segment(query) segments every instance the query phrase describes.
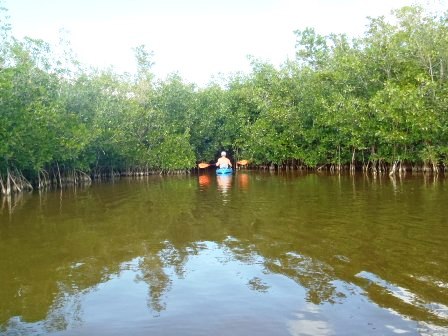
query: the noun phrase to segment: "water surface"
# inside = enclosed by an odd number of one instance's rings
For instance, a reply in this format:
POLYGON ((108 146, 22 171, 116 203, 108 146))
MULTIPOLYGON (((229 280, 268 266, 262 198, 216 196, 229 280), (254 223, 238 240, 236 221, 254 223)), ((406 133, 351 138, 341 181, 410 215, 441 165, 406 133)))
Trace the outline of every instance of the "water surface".
POLYGON ((301 174, 268 174, 240 172, 232 177, 208 175, 180 177, 152 177, 139 180, 123 180, 83 188, 26 195, 16 200, 0 199, 0 335, 367 335, 425 335, 448 334, 448 192, 446 179, 420 176, 394 179, 360 176, 301 174))

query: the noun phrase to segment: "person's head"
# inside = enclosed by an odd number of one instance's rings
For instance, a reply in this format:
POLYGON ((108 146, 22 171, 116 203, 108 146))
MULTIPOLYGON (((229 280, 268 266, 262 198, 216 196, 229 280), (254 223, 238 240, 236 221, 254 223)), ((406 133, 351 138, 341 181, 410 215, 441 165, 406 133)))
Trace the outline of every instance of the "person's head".
POLYGON ((226 152, 224 151, 222 151, 221 154, 222 157, 226 157, 226 152))

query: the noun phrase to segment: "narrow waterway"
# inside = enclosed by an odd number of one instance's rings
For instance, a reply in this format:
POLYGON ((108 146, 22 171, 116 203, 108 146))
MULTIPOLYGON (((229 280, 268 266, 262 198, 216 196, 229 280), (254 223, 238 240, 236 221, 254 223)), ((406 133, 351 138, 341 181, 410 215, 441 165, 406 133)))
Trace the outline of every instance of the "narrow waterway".
POLYGON ((239 172, 233 176, 218 177, 212 174, 172 177, 157 176, 140 179, 124 179, 83 188, 24 195, 15 199, 0 199, 0 335, 334 335, 425 335, 448 334, 448 179, 420 176, 393 179, 361 175, 279 174, 239 172))

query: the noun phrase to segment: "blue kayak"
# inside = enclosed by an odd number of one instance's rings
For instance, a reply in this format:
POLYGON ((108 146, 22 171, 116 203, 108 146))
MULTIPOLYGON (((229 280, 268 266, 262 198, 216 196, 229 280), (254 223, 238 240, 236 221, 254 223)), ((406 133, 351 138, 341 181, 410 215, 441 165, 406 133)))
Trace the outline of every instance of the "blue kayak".
POLYGON ((219 175, 229 175, 233 173, 233 169, 231 168, 219 168, 216 170, 216 174, 219 175))

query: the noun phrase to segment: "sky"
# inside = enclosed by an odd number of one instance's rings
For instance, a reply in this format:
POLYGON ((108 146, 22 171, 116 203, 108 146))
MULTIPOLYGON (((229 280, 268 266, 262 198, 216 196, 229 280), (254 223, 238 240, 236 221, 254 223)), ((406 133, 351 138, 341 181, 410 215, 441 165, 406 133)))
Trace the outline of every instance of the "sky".
POLYGON ((55 46, 62 36, 70 42, 77 59, 84 64, 102 68, 112 67, 118 72, 135 72, 136 66, 133 48, 142 44, 154 52, 154 63, 153 71, 157 77, 162 79, 171 73, 178 72, 185 80, 203 86, 213 78, 237 72, 246 72, 250 70, 248 55, 278 65, 295 56, 295 30, 313 26, 319 34, 345 33, 351 36, 360 36, 364 33, 368 16, 373 17, 389 14, 392 9, 417 3, 439 10, 448 10, 447 0, 223 0, 47 0, 0 0, 8 10, 14 36, 20 38, 25 36, 42 39, 55 46))

